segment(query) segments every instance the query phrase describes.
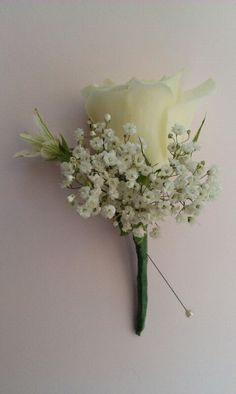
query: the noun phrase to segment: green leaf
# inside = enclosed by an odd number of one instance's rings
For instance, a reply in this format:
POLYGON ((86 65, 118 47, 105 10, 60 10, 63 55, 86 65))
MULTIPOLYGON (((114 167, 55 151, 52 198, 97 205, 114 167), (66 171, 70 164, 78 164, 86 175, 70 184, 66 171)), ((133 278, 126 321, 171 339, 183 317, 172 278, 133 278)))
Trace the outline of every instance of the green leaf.
POLYGON ((66 141, 63 136, 63 135, 60 134, 61 139, 60 146, 61 146, 63 151, 65 152, 69 152, 70 150, 68 145, 66 141))
POLYGON ((54 160, 58 158, 59 155, 60 157, 60 152, 59 145, 57 145, 53 140, 52 142, 48 142, 44 143, 40 151, 42 157, 47 160, 54 160))
POLYGON ((34 151, 30 152, 32 151, 23 150, 23 151, 18 152, 13 156, 14 158, 25 157, 36 157, 40 155, 40 152, 39 151, 35 152, 34 151))
POLYGON ((44 134, 47 138, 52 139, 54 140, 54 136, 52 134, 49 130, 46 124, 40 115, 36 107, 34 110, 34 112, 35 120, 40 129, 44 134))
POLYGON ((69 162, 71 157, 71 154, 72 153, 68 152, 63 153, 63 152, 59 154, 57 158, 60 162, 69 162))
POLYGON ((39 147, 41 147, 44 141, 44 139, 41 135, 37 134, 36 135, 32 135, 26 132, 20 134, 20 137, 30 144, 35 145, 39 147))
POLYGON ((141 175, 138 176, 137 181, 139 183, 142 185, 149 186, 150 182, 149 178, 148 177, 141 174, 141 175))
POLYGON ((196 142, 197 142, 200 135, 201 131, 206 119, 206 114, 199 128, 192 141, 195 143, 196 142))
POLYGON ((141 147, 141 151, 143 156, 145 160, 146 165, 151 166, 151 164, 147 158, 143 150, 143 147, 142 142, 140 136, 139 138, 138 136, 141 147))

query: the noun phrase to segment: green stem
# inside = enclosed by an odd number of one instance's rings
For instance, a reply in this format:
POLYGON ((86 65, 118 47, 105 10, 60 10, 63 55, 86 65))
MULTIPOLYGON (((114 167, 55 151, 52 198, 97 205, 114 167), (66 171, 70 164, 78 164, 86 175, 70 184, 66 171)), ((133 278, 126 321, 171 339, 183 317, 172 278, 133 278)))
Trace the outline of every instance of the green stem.
POLYGON ((137 285, 138 305, 136 324, 135 331, 136 329, 136 333, 139 337, 144 328, 147 309, 148 298, 147 289, 147 259, 148 261, 147 252, 147 235, 140 239, 138 238, 133 238, 135 244, 138 263, 137 285))

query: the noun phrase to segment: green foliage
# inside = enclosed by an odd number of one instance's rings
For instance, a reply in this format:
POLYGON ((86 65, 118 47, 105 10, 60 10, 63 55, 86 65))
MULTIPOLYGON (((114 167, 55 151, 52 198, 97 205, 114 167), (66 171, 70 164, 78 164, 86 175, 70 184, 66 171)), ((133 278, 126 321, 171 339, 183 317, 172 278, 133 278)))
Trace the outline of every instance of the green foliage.
POLYGON ((193 139, 193 141, 195 144, 198 140, 203 126, 206 120, 206 114, 200 126, 195 135, 193 139))
POLYGON ((65 139, 61 134, 59 138, 51 133, 48 127, 45 122, 40 115, 36 108, 34 111, 34 117, 39 130, 39 134, 22 133, 20 134, 21 138, 31 145, 32 149, 31 151, 26 151, 18 152, 14 157, 33 157, 40 156, 44 159, 47 160, 63 162, 69 162, 71 155, 71 150, 68 145, 65 139))

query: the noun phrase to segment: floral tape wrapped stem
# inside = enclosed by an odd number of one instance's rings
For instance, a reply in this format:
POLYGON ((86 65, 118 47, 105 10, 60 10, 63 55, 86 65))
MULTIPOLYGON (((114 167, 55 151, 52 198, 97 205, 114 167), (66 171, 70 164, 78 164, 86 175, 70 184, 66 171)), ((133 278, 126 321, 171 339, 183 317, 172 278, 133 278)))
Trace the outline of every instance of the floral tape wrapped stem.
POLYGON ((147 266, 147 259, 148 261, 147 252, 147 234, 142 238, 133 238, 135 243, 137 258, 138 267, 137 280, 137 289, 138 305, 136 321, 135 326, 135 330, 137 335, 141 335, 141 332, 144 330, 147 309, 148 299, 148 289, 147 266))

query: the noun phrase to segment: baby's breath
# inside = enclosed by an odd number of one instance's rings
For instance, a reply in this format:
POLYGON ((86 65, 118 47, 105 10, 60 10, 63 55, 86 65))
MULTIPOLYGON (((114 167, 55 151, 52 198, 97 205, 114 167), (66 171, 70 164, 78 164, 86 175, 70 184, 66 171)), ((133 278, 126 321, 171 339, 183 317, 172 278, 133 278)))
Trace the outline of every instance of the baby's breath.
POLYGON ((119 139, 115 131, 106 126, 111 120, 111 116, 107 113, 104 117, 105 122, 89 124, 92 132, 90 136, 90 149, 85 144, 84 133, 82 129, 76 129, 76 145, 71 153, 70 161, 61 163, 61 171, 63 175, 63 186, 74 190, 67 198, 68 203, 74 207, 83 218, 87 218, 100 214, 104 217, 112 220, 115 227, 119 227, 123 235, 131 233, 137 238, 143 238, 147 231, 147 226, 150 226, 149 236, 156 238, 159 234, 159 222, 166 219, 170 215, 175 217, 177 222, 188 223, 193 223, 207 201, 212 200, 219 190, 216 167, 207 168, 204 161, 197 162, 192 159, 193 153, 200 148, 195 142, 190 140, 190 131, 179 125, 174 125, 169 136, 170 141, 168 146, 169 154, 168 164, 151 166, 145 155, 146 143, 137 137, 131 141, 128 137, 136 133, 136 126, 131 123, 124 125, 124 140, 119 139))

